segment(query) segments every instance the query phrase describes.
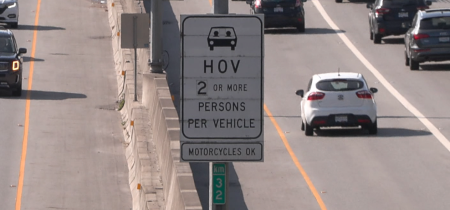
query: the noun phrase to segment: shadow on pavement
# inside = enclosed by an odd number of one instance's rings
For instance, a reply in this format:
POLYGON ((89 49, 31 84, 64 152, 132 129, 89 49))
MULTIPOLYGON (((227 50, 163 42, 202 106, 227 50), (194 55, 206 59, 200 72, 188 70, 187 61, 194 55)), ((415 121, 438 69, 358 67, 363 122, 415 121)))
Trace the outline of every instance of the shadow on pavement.
POLYGON ((50 91, 30 90, 22 90, 22 96, 18 97, 16 97, 12 96, 10 91, 6 90, 0 90, 0 98, 11 99, 27 99, 27 95, 29 92, 30 96, 30 100, 62 100, 80 98, 87 98, 87 96, 83 94, 76 93, 58 92, 50 91))
POLYGON ((45 61, 44 59, 34 58, 27 56, 23 56, 23 62, 30 62, 32 60, 36 62, 40 62, 45 61))
POLYGON ((420 69, 424 71, 450 71, 450 64, 446 63, 447 64, 436 64, 430 63, 432 64, 420 64, 420 69))
POLYGON ((385 38, 382 40, 384 43, 385 44, 404 44, 404 38, 385 38))
MULTIPOLYGON (((192 171, 195 171, 194 176, 194 180, 200 199, 202 205, 202 209, 209 209, 209 162, 200 162, 198 163, 190 163, 192 171)), ((228 190, 229 190, 227 199, 228 209, 248 210, 248 209, 243 198, 243 194, 239 180, 233 164, 231 162, 229 165, 229 186, 228 190)))
POLYGON ((19 24, 18 28, 13 30, 35 30, 35 28, 36 26, 36 30, 40 31, 51 30, 66 30, 65 28, 52 26, 43 26, 37 25, 39 26, 29 25, 21 25, 19 24))
POLYGON ((327 28, 307 28, 306 27, 305 32, 302 33, 298 32, 298 30, 294 28, 283 28, 279 29, 266 29, 264 30, 264 34, 270 34, 285 35, 289 35, 296 34, 301 35, 320 34, 330 34, 341 33, 345 33, 345 31, 343 30, 335 30, 327 28))

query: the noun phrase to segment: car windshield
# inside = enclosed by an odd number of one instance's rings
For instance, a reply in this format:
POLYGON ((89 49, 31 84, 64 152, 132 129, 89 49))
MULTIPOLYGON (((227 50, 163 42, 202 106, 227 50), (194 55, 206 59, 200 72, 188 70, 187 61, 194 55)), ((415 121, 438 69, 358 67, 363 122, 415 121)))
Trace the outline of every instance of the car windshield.
POLYGON ((429 18, 421 20, 420 25, 420 29, 449 29, 450 27, 450 17, 436 17, 432 18, 429 18))
POLYGON ((13 42, 11 38, 9 37, 0 37, 0 53, 12 53, 16 52, 14 51, 13 42))
POLYGON ((338 79, 333 79, 335 80, 325 80, 321 81, 316 84, 316 88, 323 91, 348 91, 360 89, 364 87, 364 83, 363 82, 358 80, 338 79))

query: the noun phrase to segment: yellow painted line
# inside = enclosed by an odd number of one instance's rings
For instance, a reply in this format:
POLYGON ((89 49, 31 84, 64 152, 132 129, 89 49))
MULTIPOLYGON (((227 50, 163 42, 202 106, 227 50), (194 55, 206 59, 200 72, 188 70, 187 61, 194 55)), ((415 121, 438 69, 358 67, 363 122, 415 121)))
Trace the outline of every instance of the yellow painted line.
POLYGON ((324 203, 312 182, 307 174, 301 165, 292 149, 289 144, 289 143, 286 138, 280 127, 266 105, 264 103, 264 109, 270 119, 275 127, 284 144, 296 166, 302 175, 309 188, 317 201, 321 209, 321 210, 325 210, 327 209, 324 203))
POLYGON ((18 185, 17 191, 16 200, 15 210, 20 210, 21 208, 22 197, 24 177, 25 171, 25 165, 27 152, 28 136, 29 125, 30 105, 30 100, 32 85, 33 77, 34 63, 35 51, 37 35, 37 29, 39 17, 40 8, 41 0, 38 0, 36 11, 34 27, 32 46, 30 58, 30 65, 28 81, 28 89, 26 97, 26 107, 25 116, 24 131, 21 157, 20 166, 18 185))

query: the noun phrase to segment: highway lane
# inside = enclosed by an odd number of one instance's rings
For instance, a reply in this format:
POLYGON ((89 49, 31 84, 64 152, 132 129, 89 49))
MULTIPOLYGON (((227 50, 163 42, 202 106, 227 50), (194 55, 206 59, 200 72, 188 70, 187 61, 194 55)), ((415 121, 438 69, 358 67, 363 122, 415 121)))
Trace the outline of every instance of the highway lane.
MULTIPOLYGON (((300 34, 293 30, 267 30, 265 36, 265 103, 276 121, 279 131, 268 116, 265 120, 265 136, 266 146, 264 163, 234 163, 231 190, 234 202, 230 199, 231 209, 411 209, 448 209, 450 205, 447 201, 448 195, 450 165, 447 161, 450 157, 450 153, 422 123, 378 80, 334 32, 318 11, 312 1, 305 3, 306 15, 306 34, 300 34), (306 138, 300 129, 299 108, 300 99, 294 95, 295 90, 304 88, 313 73, 336 71, 339 67, 341 71, 353 71, 362 73, 372 87, 376 87, 380 90, 376 95, 379 111, 379 135, 369 137, 366 132, 358 130, 332 130, 319 132, 316 136, 306 138), (312 180, 308 185, 300 171, 307 172, 306 180, 312 180), (289 149, 293 151, 293 155, 288 154, 289 149), (295 165, 297 159, 299 164, 295 165)), ((369 39, 366 3, 355 2, 336 5, 333 1, 320 1, 330 17, 341 30, 336 33, 344 33, 362 54, 405 98, 434 124, 446 138, 450 139, 448 113, 446 107, 438 104, 450 104, 445 94, 450 88, 447 83, 448 65, 423 65, 424 71, 411 72, 403 63, 403 48, 400 37, 392 37, 376 47, 369 39)), ((192 14, 194 9, 198 9, 199 13, 206 11, 210 3, 206 1, 199 7, 199 1, 188 1, 195 2, 196 7, 191 7, 183 2, 171 2, 176 17, 180 14, 192 14)), ((248 13, 248 6, 243 2, 230 2, 230 13, 248 13)), ((197 174, 197 186, 201 195, 207 197, 207 182, 201 181, 206 178, 197 174)), ((205 172, 205 167, 193 163, 193 169, 205 172)), ((434 3, 432 7, 447 7, 446 3, 434 3)))
POLYGON ((0 175, 0 203, 3 209, 114 209, 131 209, 131 197, 128 181, 128 171, 125 159, 120 114, 114 110, 117 106, 116 102, 117 86, 114 69, 109 24, 105 8, 96 1, 66 1, 52 0, 48 1, 32 0, 21 2, 19 28, 14 30, 19 46, 28 48, 28 52, 25 56, 24 73, 24 91, 21 98, 14 98, 3 92, 0 96, 0 108, 2 136, 0 138, 2 144, 0 164, 2 168, 0 175), (26 156, 22 161, 24 167, 20 168, 21 158, 26 156), (18 174, 23 174, 22 180, 18 174))

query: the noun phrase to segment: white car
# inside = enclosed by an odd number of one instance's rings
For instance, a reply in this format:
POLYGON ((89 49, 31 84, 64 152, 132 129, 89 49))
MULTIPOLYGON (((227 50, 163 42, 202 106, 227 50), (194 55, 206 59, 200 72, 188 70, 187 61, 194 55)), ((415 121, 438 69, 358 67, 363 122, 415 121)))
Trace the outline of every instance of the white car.
POLYGON ((377 134, 377 109, 374 95, 378 90, 375 88, 369 88, 364 78, 360 73, 344 72, 336 72, 334 73, 326 73, 313 75, 309 82, 306 93, 302 90, 297 90, 296 94, 302 97, 301 104, 301 115, 302 123, 301 127, 305 132, 305 136, 313 136, 313 129, 320 129, 320 127, 349 127, 360 126, 364 129, 368 129, 370 134, 377 134))
POLYGON ((18 0, 0 0, 0 23, 4 23, 8 24, 12 28, 16 28, 18 27, 19 13, 19 9, 18 0))

